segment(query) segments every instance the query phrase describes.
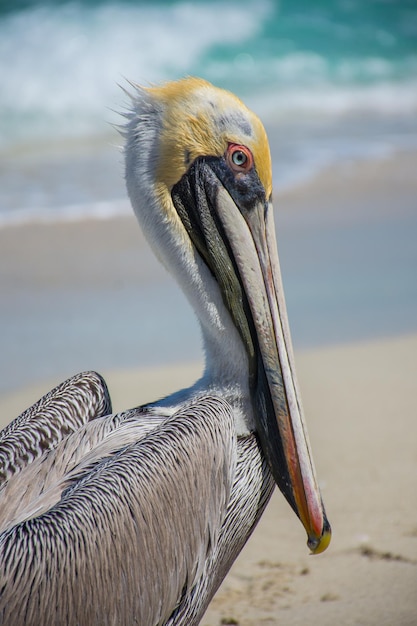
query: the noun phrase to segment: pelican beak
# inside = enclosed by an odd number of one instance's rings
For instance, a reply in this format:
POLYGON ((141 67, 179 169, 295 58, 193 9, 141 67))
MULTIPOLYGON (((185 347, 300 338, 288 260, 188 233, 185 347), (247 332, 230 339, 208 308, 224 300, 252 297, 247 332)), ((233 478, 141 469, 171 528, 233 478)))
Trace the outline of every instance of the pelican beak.
POLYGON ((265 193, 253 184, 249 203, 243 193, 236 191, 220 163, 214 159, 205 159, 196 162, 174 191, 173 195, 174 203, 191 237, 219 283, 224 299, 245 344, 248 353, 254 410, 258 436, 275 481, 306 529, 308 539, 307 543, 312 553, 317 554, 325 550, 330 543, 331 531, 325 512, 317 482, 298 388, 276 244, 272 205, 265 197, 265 193), (225 279, 225 267, 232 268, 225 279))
POLYGON ((250 211, 240 211, 224 187, 219 187, 217 199, 218 214, 229 240, 252 315, 259 349, 255 397, 257 406, 256 415, 259 437, 276 482, 305 527, 308 537, 308 545, 314 555, 324 551, 330 542, 331 532, 325 513, 314 469, 297 381, 276 243, 272 203, 261 201, 252 205, 250 211))

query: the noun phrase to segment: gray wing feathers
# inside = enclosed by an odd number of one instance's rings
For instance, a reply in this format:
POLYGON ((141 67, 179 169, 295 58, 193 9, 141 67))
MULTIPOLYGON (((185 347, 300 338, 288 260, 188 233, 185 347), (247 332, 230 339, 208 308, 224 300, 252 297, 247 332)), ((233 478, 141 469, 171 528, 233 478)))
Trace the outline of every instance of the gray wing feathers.
POLYGON ((98 624, 131 624, 152 625, 163 624, 204 570, 206 560, 215 548, 229 499, 236 461, 236 442, 231 411, 228 404, 219 399, 206 398, 167 419, 139 441, 100 461, 65 490, 57 503, 43 514, 15 525, 0 536, 0 623, 22 625, 76 624, 80 626, 98 624))
POLYGON ((0 434, 0 485, 33 461, 42 456, 70 434, 92 419, 111 413, 111 402, 106 384, 100 375, 94 372, 85 372, 75 376, 61 384, 47 394, 8 425, 0 434))
POLYGON ((59 501, 64 490, 99 463, 124 447, 141 439, 155 425, 147 414, 147 421, 138 421, 136 412, 132 410, 125 413, 97 418, 85 424, 61 441, 53 448, 14 475, 0 487, 0 498, 2 506, 0 510, 0 532, 7 530, 10 526, 45 512, 59 501))

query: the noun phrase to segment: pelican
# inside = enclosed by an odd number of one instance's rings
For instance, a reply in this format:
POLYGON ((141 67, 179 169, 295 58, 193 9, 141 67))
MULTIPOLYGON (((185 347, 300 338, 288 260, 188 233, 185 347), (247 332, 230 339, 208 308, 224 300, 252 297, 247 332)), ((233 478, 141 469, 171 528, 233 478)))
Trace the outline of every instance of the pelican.
POLYGON ((154 251, 183 289, 200 323, 205 355, 204 375, 193 386, 146 405, 113 415, 105 382, 96 373, 83 373, 58 386, 3 430, 0 440, 0 623, 18 625, 197 625, 218 587, 254 529, 276 483, 305 528, 311 553, 326 550, 331 535, 315 473, 297 383, 278 259, 273 218, 271 161, 266 133, 259 119, 234 95, 195 77, 150 87, 135 86, 124 127, 126 185, 135 214, 154 251))

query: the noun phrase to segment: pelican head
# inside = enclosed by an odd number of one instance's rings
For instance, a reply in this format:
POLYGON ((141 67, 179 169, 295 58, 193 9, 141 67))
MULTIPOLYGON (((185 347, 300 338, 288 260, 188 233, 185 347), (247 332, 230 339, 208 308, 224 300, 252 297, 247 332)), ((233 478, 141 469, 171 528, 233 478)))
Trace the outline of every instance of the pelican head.
POLYGON ((203 378, 192 388, 165 400, 166 409, 208 390, 220 393, 229 401, 236 415, 236 429, 238 436, 255 430, 275 481, 306 529, 309 547, 313 553, 322 552, 330 542, 330 527, 326 517, 314 469, 297 383, 276 245, 273 215, 271 161, 267 136, 259 119, 235 96, 200 79, 188 78, 155 87, 136 87, 126 129, 126 179, 129 196, 138 219, 156 254, 178 281, 195 310, 201 325, 207 364, 203 378))

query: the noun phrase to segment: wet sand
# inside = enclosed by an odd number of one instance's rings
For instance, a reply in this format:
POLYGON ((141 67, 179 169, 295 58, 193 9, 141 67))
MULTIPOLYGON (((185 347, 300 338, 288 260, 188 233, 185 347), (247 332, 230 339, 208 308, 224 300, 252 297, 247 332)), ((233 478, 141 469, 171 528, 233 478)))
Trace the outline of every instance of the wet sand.
MULTIPOLYGON (((82 369, 124 369, 194 361, 201 358, 200 333, 193 313, 181 292, 147 247, 134 216, 115 219, 74 221, 69 223, 36 223, 0 228, 0 393, 38 382, 63 379, 82 369)), ((290 191, 277 193, 274 200, 278 245, 293 342, 297 349, 417 332, 417 247, 414 242, 417 229, 417 158, 415 153, 403 153, 381 161, 350 164, 329 170, 313 181, 290 191)))

